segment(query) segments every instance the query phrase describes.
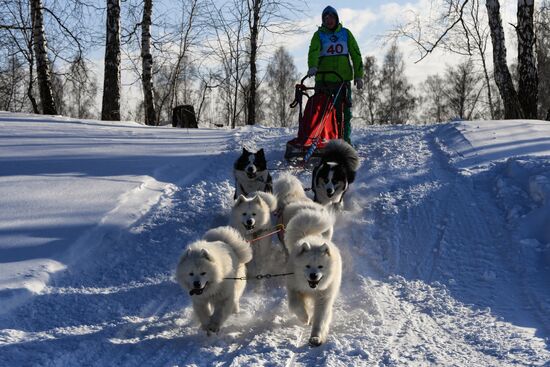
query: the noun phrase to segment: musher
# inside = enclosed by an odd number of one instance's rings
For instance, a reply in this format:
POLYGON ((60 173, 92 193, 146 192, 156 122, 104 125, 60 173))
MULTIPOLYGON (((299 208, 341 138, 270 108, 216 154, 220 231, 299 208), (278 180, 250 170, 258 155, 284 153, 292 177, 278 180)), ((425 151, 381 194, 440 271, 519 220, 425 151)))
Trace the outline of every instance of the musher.
POLYGON ((356 41, 351 32, 340 23, 337 10, 328 5, 322 12, 322 26, 314 33, 309 47, 308 60, 308 76, 316 75, 314 87, 328 89, 337 94, 341 83, 340 79, 335 74, 316 74, 321 71, 335 71, 346 81, 335 102, 337 115, 341 120, 342 112, 342 99, 344 103, 343 117, 344 121, 344 140, 351 144, 351 85, 352 79, 358 90, 363 88, 363 75, 364 71, 361 53, 356 41))

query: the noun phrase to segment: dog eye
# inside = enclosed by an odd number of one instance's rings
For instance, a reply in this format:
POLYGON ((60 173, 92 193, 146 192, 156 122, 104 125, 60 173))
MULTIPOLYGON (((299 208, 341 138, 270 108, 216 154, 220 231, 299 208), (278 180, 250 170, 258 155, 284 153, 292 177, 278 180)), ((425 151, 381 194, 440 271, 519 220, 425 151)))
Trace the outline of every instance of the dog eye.
POLYGON ((319 264, 318 269, 322 269, 323 267, 324 266, 320 265, 319 264))
POLYGON ((306 269, 307 267, 309 270, 310 266, 311 265, 306 265, 306 269))
POLYGON ((329 181, 326 177, 324 180, 325 183, 329 183, 329 181))
POLYGON ((256 213, 252 213, 252 216, 256 216, 256 213))
POLYGON ((202 272, 200 275, 202 276, 206 275, 206 272, 202 272))
POLYGON ((189 273, 189 276, 194 276, 194 273, 189 273))
POLYGON ((248 214, 246 212, 242 214, 242 216, 246 216, 248 214))

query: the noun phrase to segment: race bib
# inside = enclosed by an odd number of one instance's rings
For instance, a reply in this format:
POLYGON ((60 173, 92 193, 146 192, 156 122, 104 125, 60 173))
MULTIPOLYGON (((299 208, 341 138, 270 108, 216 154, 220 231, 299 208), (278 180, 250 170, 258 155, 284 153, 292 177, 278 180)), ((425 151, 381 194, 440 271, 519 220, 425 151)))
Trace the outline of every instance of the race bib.
POLYGON ((348 50, 347 33, 346 29, 342 28, 339 32, 335 33, 329 34, 323 32, 319 32, 320 37, 321 41, 321 51, 320 56, 331 56, 348 55, 348 50))

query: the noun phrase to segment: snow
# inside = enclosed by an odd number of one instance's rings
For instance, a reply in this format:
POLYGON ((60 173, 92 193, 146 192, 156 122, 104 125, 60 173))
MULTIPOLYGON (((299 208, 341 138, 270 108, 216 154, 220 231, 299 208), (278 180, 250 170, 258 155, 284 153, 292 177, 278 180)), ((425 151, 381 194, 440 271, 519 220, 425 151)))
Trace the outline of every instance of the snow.
MULTIPOLYGON (((500 365, 542 366, 550 362, 550 123, 539 121, 474 121, 425 126, 380 126, 354 130, 353 137, 363 164, 347 198, 346 209, 337 220, 335 238, 345 260, 345 275, 328 342, 317 349, 307 346, 308 329, 287 312, 285 291, 278 279, 268 280, 260 291, 247 290, 241 301, 241 313, 230 318, 218 336, 208 337, 199 331, 187 296, 174 281, 174 269, 181 250, 211 227, 227 223, 233 195, 232 165, 244 144, 265 148, 274 177, 287 167, 282 162, 284 143, 296 133, 291 129, 252 127, 228 130, 153 128, 129 122, 111 123, 8 113, 0 114, 0 365, 66 366, 71 365, 284 366, 411 366, 442 365, 465 366, 500 365)), ((291 169, 308 186, 311 172, 291 169)))

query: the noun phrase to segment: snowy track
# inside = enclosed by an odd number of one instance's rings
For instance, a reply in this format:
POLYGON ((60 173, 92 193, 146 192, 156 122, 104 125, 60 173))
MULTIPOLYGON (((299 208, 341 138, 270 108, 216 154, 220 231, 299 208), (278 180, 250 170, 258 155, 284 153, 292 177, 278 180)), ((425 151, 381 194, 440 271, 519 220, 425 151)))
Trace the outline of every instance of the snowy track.
MULTIPOLYGON (((210 227, 226 224, 232 200, 232 164, 244 143, 265 148, 272 167, 277 165, 289 136, 279 129, 245 128, 200 147, 209 153, 188 156, 188 168, 177 177, 172 174, 170 190, 161 190, 155 202, 127 229, 109 227, 116 209, 100 225, 102 235, 66 270, 55 275, 46 288, 14 310, 0 316, 0 366, 63 366, 67 365, 236 366, 542 366, 550 360, 547 338, 550 334, 546 300, 550 303, 548 288, 544 281, 550 273, 546 262, 535 274, 524 269, 535 260, 515 256, 519 232, 507 219, 507 211, 515 202, 502 201, 494 187, 506 172, 497 168, 468 176, 454 169, 440 140, 440 127, 376 127, 354 133, 363 165, 348 197, 347 210, 338 219, 335 237, 345 261, 345 272, 328 343, 316 349, 308 346, 309 327, 301 326, 296 318, 288 315, 284 288, 276 281, 269 281, 259 292, 247 291, 241 302, 241 313, 230 318, 218 336, 208 338, 199 331, 188 298, 172 278, 176 262, 186 244, 200 237, 210 227)), ((299 176, 307 187, 311 176, 303 171, 299 176)), ((133 203, 138 192, 129 192, 125 203, 133 203)), ((537 174, 546 174, 543 163, 537 174)))

